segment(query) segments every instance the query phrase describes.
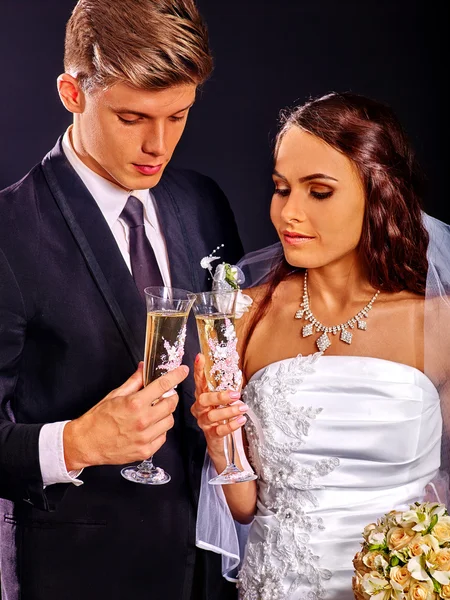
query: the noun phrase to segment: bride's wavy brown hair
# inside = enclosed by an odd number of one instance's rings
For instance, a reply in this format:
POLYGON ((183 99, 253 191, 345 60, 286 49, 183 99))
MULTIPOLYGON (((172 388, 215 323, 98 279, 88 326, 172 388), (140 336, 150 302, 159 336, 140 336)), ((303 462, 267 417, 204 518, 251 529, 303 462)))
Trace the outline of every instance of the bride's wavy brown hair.
MULTIPOLYGON (((281 113, 280 129, 276 139, 275 157, 284 135, 293 127, 297 127, 321 139, 351 160, 359 172, 365 192, 366 202, 362 233, 359 245, 360 255, 365 264, 368 279, 373 288, 388 292, 397 292, 406 290, 423 295, 426 287, 428 234, 423 224, 421 205, 424 179, 413 150, 401 125, 390 107, 360 95, 347 92, 329 94, 281 113)), ((273 270, 268 283, 268 287, 250 323, 244 345, 245 349, 257 323, 268 309, 273 292, 282 280, 293 270, 284 258, 273 270)))

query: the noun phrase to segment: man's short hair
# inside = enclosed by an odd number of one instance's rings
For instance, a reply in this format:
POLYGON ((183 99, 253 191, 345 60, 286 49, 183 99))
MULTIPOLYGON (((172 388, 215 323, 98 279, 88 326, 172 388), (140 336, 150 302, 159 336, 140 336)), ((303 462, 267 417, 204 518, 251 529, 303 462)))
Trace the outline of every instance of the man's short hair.
POLYGON ((120 82, 128 84, 140 89, 152 90, 165 89, 177 85, 192 84, 199 85, 207 79, 212 70, 212 58, 209 50, 207 29, 195 5, 193 0, 78 0, 66 27, 64 70, 77 78, 82 89, 87 92, 98 87, 106 88, 120 82))

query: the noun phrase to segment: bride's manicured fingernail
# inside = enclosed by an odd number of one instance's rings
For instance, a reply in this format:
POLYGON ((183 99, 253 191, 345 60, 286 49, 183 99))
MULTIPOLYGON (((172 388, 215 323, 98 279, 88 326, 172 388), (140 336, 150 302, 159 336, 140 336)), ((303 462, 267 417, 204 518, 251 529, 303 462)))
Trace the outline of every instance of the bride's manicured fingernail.
POLYGON ((239 410, 242 412, 247 412, 249 409, 248 405, 244 404, 243 404, 239 406, 239 410))
POLYGON ((237 399, 241 397, 241 393, 239 392, 231 391, 233 392, 229 392, 229 394, 230 398, 235 399, 237 399))
POLYGON ((242 416, 241 416, 236 419, 237 423, 242 424, 246 423, 247 419, 243 414, 242 416))

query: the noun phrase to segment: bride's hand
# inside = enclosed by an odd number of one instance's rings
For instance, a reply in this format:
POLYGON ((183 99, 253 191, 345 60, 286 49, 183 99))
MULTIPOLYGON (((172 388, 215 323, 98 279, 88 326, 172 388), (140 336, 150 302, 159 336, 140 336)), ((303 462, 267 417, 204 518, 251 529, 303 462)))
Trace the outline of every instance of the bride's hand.
POLYGON ((196 400, 191 408, 191 412, 196 419, 206 438, 209 453, 211 457, 224 455, 223 441, 224 437, 242 427, 246 421, 245 414, 249 409, 240 399, 240 392, 227 391, 223 392, 209 392, 204 371, 205 359, 202 354, 197 354, 194 366, 194 376, 196 387, 195 395, 196 400))

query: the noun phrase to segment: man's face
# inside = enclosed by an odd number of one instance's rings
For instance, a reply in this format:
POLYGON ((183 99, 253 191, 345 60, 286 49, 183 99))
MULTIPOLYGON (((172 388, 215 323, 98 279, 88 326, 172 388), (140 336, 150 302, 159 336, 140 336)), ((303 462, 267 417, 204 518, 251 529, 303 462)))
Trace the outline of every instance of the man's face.
POLYGON ((95 172, 126 190, 144 189, 154 187, 159 181, 184 130, 189 110, 195 99, 196 85, 177 86, 158 91, 148 91, 134 88, 123 83, 118 83, 108 89, 95 91, 85 94, 83 111, 75 114, 72 138, 75 149, 85 164, 95 172))

